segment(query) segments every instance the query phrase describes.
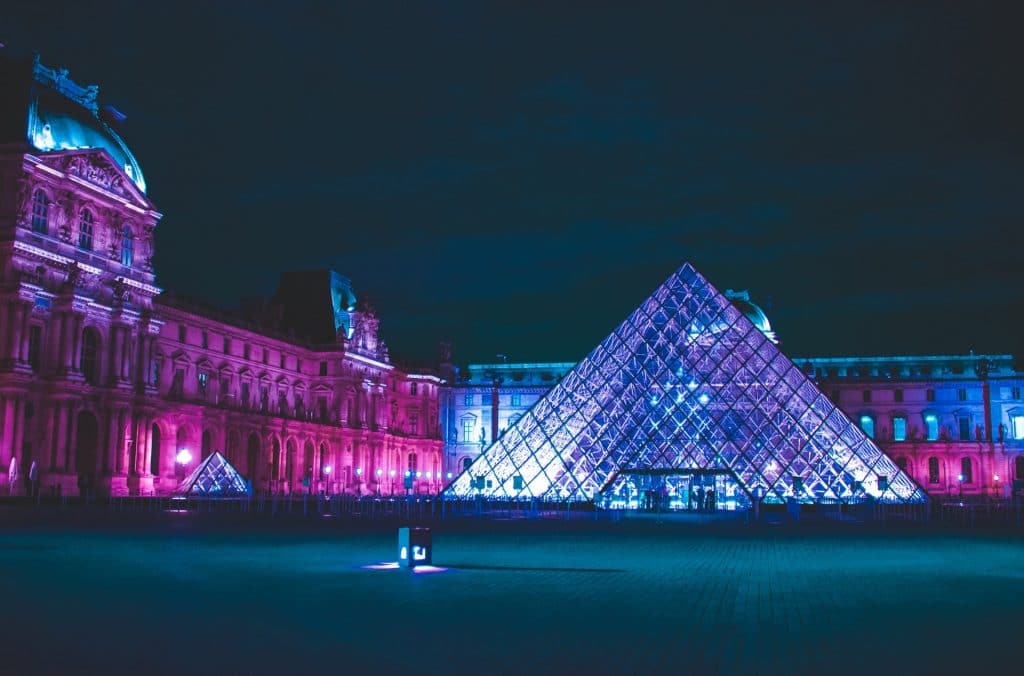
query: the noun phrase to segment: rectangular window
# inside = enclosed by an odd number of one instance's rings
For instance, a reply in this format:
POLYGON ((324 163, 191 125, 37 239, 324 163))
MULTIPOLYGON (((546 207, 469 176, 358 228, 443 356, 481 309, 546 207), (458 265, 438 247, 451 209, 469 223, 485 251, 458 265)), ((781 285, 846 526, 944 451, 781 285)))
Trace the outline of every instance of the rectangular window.
POLYGON ((904 400, 904 394, 902 389, 895 389, 894 392, 894 401, 901 404, 904 400))
POLYGON ((935 390, 933 389, 927 389, 926 392, 926 401, 930 402, 934 402, 935 400, 935 390))
POLYGON ((204 330, 201 334, 201 347, 204 349, 208 349, 208 333, 204 330))
POLYGON ((297 358, 296 359, 295 371, 297 372, 301 372, 301 368, 302 364, 301 359, 297 358))
POLYGON ((868 415, 862 415, 860 418, 860 426, 865 435, 870 439, 874 439, 874 419, 868 415))
POLYGON ((865 403, 870 403, 872 400, 872 390, 864 390, 862 393, 862 401, 865 403))
POLYGON ((473 394, 465 394, 464 397, 464 405, 467 406, 472 406, 474 403, 474 398, 473 394))
POLYGON ((245 382, 241 384, 241 395, 240 406, 244 407, 248 407, 250 404, 250 387, 249 383, 245 382))
POLYGON ((28 362, 33 371, 39 372, 40 362, 41 341, 42 331, 42 327, 37 325, 31 325, 29 331, 28 356, 28 362))
POLYGON ((279 364, 279 368, 284 369, 286 368, 286 357, 282 352, 280 355, 279 364))
POLYGON ((410 433, 413 435, 419 435, 418 414, 416 413, 409 413, 409 423, 410 433))
POLYGON ((472 419, 467 419, 463 421, 463 436, 464 442, 468 443, 472 442, 472 436, 474 427, 474 423, 472 419))
POLYGON ((154 359, 151 363, 151 379, 150 381, 154 388, 158 388, 160 381, 160 374, 162 366, 161 362, 154 359))
POLYGON ((411 382, 410 385, 409 389, 410 395, 416 395, 417 393, 417 383, 415 382, 411 382))
POLYGON ((318 409, 319 417, 321 422, 328 422, 328 411, 327 398, 322 396, 318 398, 318 409))
POLYGON ((893 418, 893 435, 894 441, 906 441, 906 418, 901 416, 893 418))
POLYGON ((511 406, 516 407, 521 406, 521 394, 517 393, 513 393, 511 396, 511 406))
POLYGON ((186 343, 186 328, 184 324, 179 324, 178 329, 178 341, 182 343, 186 343))
POLYGON ((1021 399, 1021 387, 1013 387, 1012 390, 1012 399, 1017 400, 1021 399))
POLYGON ((182 396, 183 391, 184 373, 184 369, 177 369, 176 368, 171 386, 170 395, 179 397, 182 396))
POLYGON ((968 401, 968 392, 966 388, 961 388, 957 390, 957 401, 968 401))
POLYGON ((940 473, 939 460, 933 457, 928 459, 928 481, 932 484, 938 484, 940 480, 940 473))
POLYGON ((326 376, 328 369, 328 365, 326 361, 321 361, 319 364, 319 376, 326 376))
POLYGON ((231 342, 229 337, 225 336, 223 343, 223 354, 230 354, 231 342))
POLYGON ((968 441, 971 439, 970 422, 970 418, 966 416, 963 416, 958 418, 959 428, 959 441, 968 441))
POLYGON ((264 365, 268 365, 269 349, 263 347, 262 356, 262 361, 264 365))
POLYGON ((201 370, 198 374, 198 389, 201 394, 205 394, 207 390, 208 380, 208 374, 201 370))
POLYGON ((249 360, 251 357, 251 347, 249 344, 245 344, 243 350, 243 355, 244 359, 249 360))
POLYGON ((1024 440, 1024 415, 1015 415, 1011 417, 1011 435, 1014 440, 1024 440))
POLYGON ((938 440, 939 436, 939 430, 938 419, 935 414, 928 414, 924 416, 926 432, 926 439, 930 441, 938 440))
POLYGON ((226 402, 230 395, 230 378, 222 378, 220 381, 220 388, 219 397, 221 402, 226 402))

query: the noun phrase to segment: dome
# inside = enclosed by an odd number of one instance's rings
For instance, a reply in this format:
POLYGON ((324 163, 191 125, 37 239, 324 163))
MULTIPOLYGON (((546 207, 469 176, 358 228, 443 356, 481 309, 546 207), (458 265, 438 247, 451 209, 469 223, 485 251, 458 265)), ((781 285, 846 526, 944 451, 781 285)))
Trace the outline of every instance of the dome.
POLYGON ((44 152, 79 149, 104 149, 142 192, 146 192, 146 184, 140 166, 123 139, 99 117, 96 101, 97 87, 83 88, 67 79, 66 71, 55 71, 40 65, 37 60, 33 74, 33 82, 29 99, 27 127, 27 140, 35 148, 44 152))
POLYGON ((756 326, 768 339, 777 344, 778 340, 776 334, 772 329, 769 321, 762 308, 750 300, 749 291, 735 291, 731 289, 727 289, 724 294, 742 314, 756 326))

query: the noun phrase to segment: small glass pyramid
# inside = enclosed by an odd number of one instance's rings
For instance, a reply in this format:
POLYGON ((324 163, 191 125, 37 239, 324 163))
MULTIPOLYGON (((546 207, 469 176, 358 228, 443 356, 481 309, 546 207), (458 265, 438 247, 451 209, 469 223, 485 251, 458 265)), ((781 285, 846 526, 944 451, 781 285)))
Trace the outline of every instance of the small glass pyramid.
POLYGON ((643 490, 645 476, 726 476, 742 497, 770 502, 874 499, 885 502, 921 502, 927 498, 921 488, 852 423, 773 343, 688 263, 683 265, 614 331, 496 441, 446 489, 445 495, 590 500, 610 505, 643 490))
POLYGON ((214 452, 203 460, 193 472, 183 480, 176 491, 177 495, 192 495, 230 497, 248 496, 251 491, 248 483, 220 452, 214 452))

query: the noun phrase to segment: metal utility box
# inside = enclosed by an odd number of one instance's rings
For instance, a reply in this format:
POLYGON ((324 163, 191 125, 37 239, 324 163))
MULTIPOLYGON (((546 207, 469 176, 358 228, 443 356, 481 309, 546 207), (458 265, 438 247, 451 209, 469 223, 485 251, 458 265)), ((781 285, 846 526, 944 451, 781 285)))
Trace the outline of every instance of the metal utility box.
POLYGON ((398 529, 398 560, 400 566, 412 568, 421 565, 431 565, 432 553, 432 536, 430 528, 416 527, 403 527, 398 529))

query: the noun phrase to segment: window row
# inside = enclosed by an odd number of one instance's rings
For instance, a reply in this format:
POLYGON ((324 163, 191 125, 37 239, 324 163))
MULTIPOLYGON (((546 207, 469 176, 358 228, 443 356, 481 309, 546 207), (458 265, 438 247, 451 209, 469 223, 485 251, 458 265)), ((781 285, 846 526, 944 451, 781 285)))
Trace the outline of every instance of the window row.
MULTIPOLYGON (((916 427, 908 430, 908 417, 903 415, 892 416, 892 424, 891 437, 884 439, 899 442, 908 441, 908 435, 911 440, 919 440, 923 431, 923 440, 930 441, 946 440, 971 441, 979 441, 983 439, 984 430, 982 426, 977 424, 972 427, 972 418, 968 414, 956 417, 955 435, 946 428, 941 426, 938 415, 934 413, 924 413, 922 417, 923 428, 919 431, 916 427)), ((859 418, 859 426, 866 436, 872 439, 879 439, 875 416, 868 414, 862 414, 859 418)), ((1022 427, 1024 427, 1024 417, 1022 417, 1022 427)))
MULTIPOLYGON (((31 216, 30 222, 32 231, 39 234, 50 236, 50 228, 49 213, 51 201, 46 192, 37 188, 33 194, 31 216)), ((95 242, 95 230, 96 222, 93 212, 88 209, 83 209, 79 212, 77 222, 78 228, 77 244, 78 248, 84 251, 93 251, 95 242)), ((124 223, 119 231, 120 241, 120 263, 126 267, 132 267, 135 260, 135 234, 130 225, 124 223)))

